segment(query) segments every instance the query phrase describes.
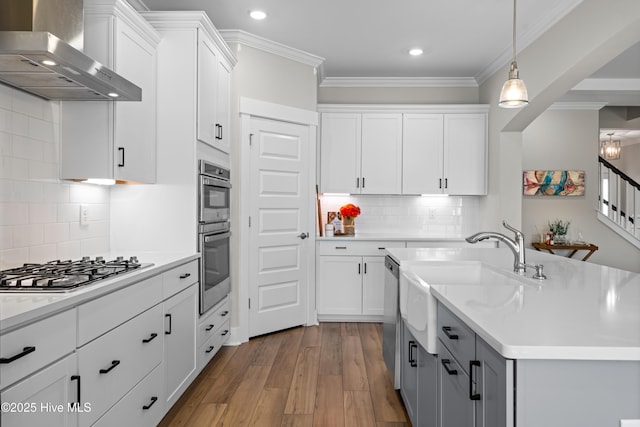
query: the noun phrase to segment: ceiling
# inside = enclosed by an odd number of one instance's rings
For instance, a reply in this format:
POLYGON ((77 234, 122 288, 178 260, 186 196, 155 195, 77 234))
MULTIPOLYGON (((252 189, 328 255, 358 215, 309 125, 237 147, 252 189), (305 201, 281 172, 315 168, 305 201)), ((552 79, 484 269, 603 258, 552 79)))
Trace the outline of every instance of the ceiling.
MULTIPOLYGON (((205 10, 217 29, 240 30, 325 59, 320 67, 320 78, 325 84, 333 79, 366 78, 450 78, 472 79, 479 84, 503 67, 506 76, 511 53, 513 3, 509 0, 451 0, 447 1, 421 0, 321 0, 128 0, 153 10, 205 10), (256 9, 266 12, 268 17, 261 21, 250 19, 249 12, 256 9), (425 53, 421 56, 412 58, 407 52, 413 47, 421 47, 425 53)), ((617 106, 640 106, 640 42, 566 94, 561 101, 602 102, 617 106), (618 86, 630 83, 633 91, 619 90, 618 86)), ((520 0, 517 6, 517 49, 522 50, 578 5, 583 0, 520 0)))

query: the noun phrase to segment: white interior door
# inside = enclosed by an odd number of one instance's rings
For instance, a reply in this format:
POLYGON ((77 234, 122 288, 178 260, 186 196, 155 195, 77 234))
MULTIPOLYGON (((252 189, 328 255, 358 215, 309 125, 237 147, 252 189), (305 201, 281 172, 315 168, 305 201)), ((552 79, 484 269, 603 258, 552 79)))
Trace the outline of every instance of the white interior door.
POLYGON ((313 231, 308 223, 309 213, 309 173, 308 158, 309 154, 308 127, 300 125, 265 119, 251 118, 251 196, 249 243, 249 295, 250 299, 249 336, 254 336, 306 323, 308 282, 308 254, 310 242, 306 237, 313 231))

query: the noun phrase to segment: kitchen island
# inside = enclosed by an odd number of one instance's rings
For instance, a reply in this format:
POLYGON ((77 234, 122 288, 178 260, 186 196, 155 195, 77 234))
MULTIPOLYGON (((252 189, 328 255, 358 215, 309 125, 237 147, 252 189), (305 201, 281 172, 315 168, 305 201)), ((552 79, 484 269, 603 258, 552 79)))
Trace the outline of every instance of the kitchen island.
MULTIPOLYGON (((543 264, 547 280, 536 280, 513 273, 513 254, 507 249, 399 249, 387 249, 401 266, 401 271, 419 270, 416 266, 423 260, 453 268, 462 263, 480 262, 490 278, 472 283, 467 280, 437 280, 430 283, 423 268, 423 285, 436 302, 438 334, 434 380, 437 384, 438 425, 455 425, 450 415, 452 406, 460 413, 468 412, 463 425, 572 426, 621 426, 621 420, 640 420, 640 275, 634 273, 532 251, 526 251, 528 263, 543 264), (469 379, 469 390, 462 393, 466 400, 450 405, 453 387, 447 388, 447 382, 457 361, 458 375, 469 379), (494 363, 483 363, 482 356, 490 353, 494 363), (469 344, 468 350, 460 350, 463 341, 469 344), (478 391, 479 398, 472 400, 472 390, 478 391)), ((426 349, 429 343, 418 339, 420 332, 403 316, 408 335, 426 349)))

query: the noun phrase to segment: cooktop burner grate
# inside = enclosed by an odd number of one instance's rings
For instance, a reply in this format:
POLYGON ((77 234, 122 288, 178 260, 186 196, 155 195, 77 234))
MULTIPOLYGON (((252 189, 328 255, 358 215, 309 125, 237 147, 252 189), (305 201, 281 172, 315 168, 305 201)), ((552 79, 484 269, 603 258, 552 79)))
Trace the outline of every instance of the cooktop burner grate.
POLYGON ((105 261, 103 257, 92 258, 84 257, 80 260, 56 260, 41 264, 28 263, 16 268, 0 271, 0 292, 65 292, 117 275, 131 272, 137 269, 146 267, 152 264, 141 264, 135 256, 125 260, 123 256, 111 261, 105 261))

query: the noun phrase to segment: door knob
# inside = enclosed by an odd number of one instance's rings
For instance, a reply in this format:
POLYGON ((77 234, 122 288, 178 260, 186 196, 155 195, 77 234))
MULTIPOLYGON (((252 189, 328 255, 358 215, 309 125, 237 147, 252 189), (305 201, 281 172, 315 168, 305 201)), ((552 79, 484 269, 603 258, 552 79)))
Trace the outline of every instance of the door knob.
POLYGON ((305 239, 309 237, 309 233, 305 232, 304 232, 297 236, 300 238, 304 240, 305 239))

